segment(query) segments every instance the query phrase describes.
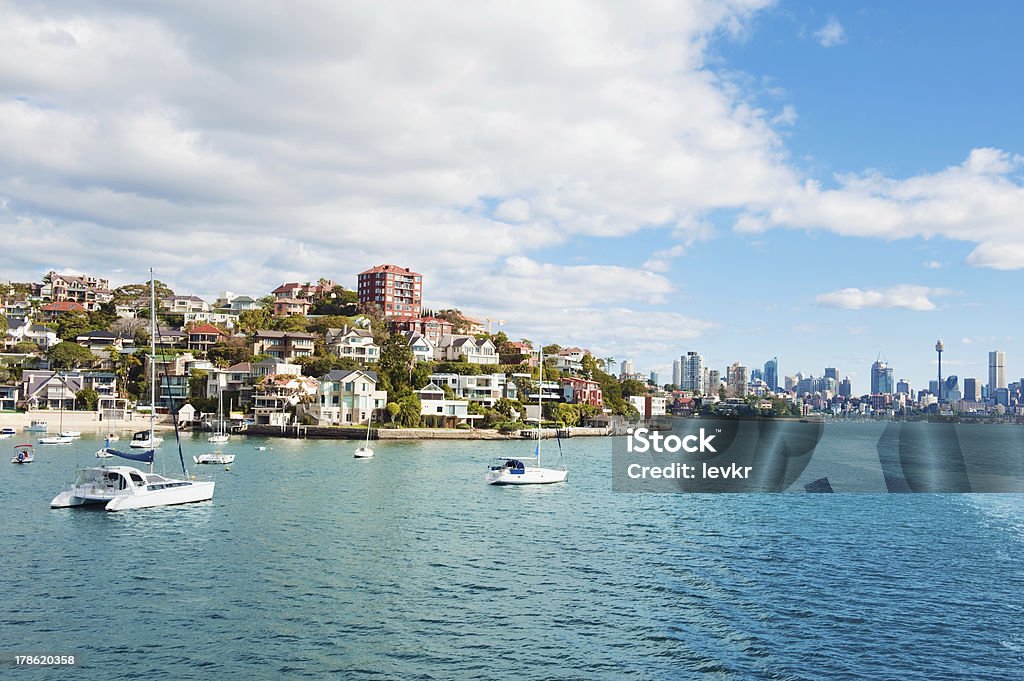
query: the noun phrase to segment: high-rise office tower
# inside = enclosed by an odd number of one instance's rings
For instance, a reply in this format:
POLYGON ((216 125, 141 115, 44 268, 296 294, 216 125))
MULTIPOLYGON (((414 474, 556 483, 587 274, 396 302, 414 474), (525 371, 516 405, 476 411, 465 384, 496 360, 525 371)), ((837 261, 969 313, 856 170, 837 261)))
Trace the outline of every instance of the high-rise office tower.
POLYGON ((989 354, 989 370, 988 393, 989 399, 993 399, 998 389, 1007 387, 1005 371, 1005 353, 1001 351, 991 351, 989 354))
POLYGON ((852 397, 852 385, 850 380, 847 375, 839 384, 839 395, 846 398, 852 397))
POLYGON ((659 374, 655 371, 652 370, 649 375, 649 384, 656 387, 659 386, 659 374))
POLYGON ((678 387, 681 387, 682 377, 682 358, 673 360, 673 365, 672 384, 678 387))
POLYGON ((836 383, 838 385, 840 381, 839 373, 837 368, 833 367, 826 367, 824 371, 824 378, 828 379, 829 378, 833 379, 836 383))
POLYGON ((977 402, 981 400, 981 385, 977 378, 965 378, 963 382, 964 390, 964 394, 963 398, 968 401, 977 402))
POLYGON ((910 389, 909 382, 905 379, 901 379, 897 382, 896 393, 899 394, 903 394, 910 395, 910 389))
POLYGON ((777 393, 779 388, 778 375, 778 360, 776 356, 764 363, 764 380, 770 390, 777 393))
POLYGON ((893 369, 884 362, 879 359, 871 366, 871 394, 893 394, 894 390, 893 369))

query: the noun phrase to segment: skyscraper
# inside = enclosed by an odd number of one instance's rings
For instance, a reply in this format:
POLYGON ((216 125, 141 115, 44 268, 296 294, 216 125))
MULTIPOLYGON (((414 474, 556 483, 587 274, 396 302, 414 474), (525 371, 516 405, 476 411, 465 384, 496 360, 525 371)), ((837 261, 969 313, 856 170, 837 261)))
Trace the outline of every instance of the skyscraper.
POLYGON ((839 395, 848 398, 852 396, 852 385, 850 380, 847 375, 839 384, 839 395))
POLYGON ((774 392, 778 392, 779 385, 778 378, 778 361, 776 356, 764 363, 764 380, 770 390, 774 392))
POLYGON ((631 378, 634 373, 634 365, 632 359, 623 360, 620 366, 620 378, 631 378))
POLYGON ((871 394, 893 394, 894 390, 893 369, 884 362, 879 359, 871 366, 871 394))
POLYGON ((1007 387, 1005 372, 1005 353, 1001 351, 991 351, 989 354, 989 372, 988 391, 989 399, 993 399, 996 395, 998 389, 1007 387))
POLYGON ((910 395, 910 389, 909 382, 905 379, 901 379, 897 382, 896 393, 899 394, 903 394, 910 395))
POLYGON ((672 384, 677 387, 681 387, 682 379, 682 358, 677 359, 673 360, 673 365, 672 384))
POLYGON ((834 367, 826 367, 824 371, 824 378, 833 378, 838 386, 840 379, 838 369, 834 367))
POLYGON ((652 370, 649 375, 649 384, 656 387, 659 386, 659 376, 658 372, 652 370))
POLYGON ((689 351, 686 355, 681 358, 682 362, 682 381, 680 385, 681 389, 706 394, 706 387, 704 381, 704 357, 695 351, 689 351))
POLYGON ((968 401, 977 402, 981 400, 981 384, 977 379, 972 377, 973 378, 965 378, 963 382, 964 388, 964 399, 968 401))

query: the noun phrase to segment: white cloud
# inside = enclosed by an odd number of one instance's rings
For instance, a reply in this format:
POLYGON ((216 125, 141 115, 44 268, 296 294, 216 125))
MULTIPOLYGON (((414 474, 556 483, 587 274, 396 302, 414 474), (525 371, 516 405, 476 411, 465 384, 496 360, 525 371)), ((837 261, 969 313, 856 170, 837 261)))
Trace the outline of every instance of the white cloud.
POLYGON ((997 149, 981 148, 972 150, 964 163, 933 173, 900 180, 888 178, 874 172, 836 177, 838 188, 825 190, 817 181, 807 181, 790 189, 778 203, 762 210, 749 210, 737 220, 735 227, 740 232, 756 232, 775 227, 798 229, 825 229, 844 235, 893 239, 917 237, 939 237, 978 244, 967 260, 968 264, 999 269, 1018 269, 1024 267, 1024 233, 1020 228, 1020 216, 1024 214, 1024 187, 1016 173, 1024 158, 997 149))
POLYGON ((868 308, 893 309, 904 309, 916 311, 930 311, 938 308, 930 297, 946 295, 950 292, 944 289, 913 285, 901 285, 879 290, 864 290, 857 288, 848 288, 818 295, 815 301, 822 306, 856 310, 868 308))
POLYGON ((944 263, 937 261, 928 261, 924 263, 924 267, 928 269, 940 269, 944 267, 944 263))
POLYGON ((846 42, 846 38, 844 30, 839 21, 834 17, 830 17, 826 24, 813 34, 821 46, 826 47, 832 47, 846 42))

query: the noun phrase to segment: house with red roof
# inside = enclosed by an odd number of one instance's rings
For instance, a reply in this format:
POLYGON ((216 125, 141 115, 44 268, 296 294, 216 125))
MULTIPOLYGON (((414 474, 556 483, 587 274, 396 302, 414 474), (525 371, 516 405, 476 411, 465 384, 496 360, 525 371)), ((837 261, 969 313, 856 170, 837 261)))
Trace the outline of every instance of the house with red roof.
POLYGON ((228 337, 227 334, 212 324, 204 323, 193 327, 187 331, 188 337, 187 346, 189 350, 194 350, 205 354, 218 340, 228 337))

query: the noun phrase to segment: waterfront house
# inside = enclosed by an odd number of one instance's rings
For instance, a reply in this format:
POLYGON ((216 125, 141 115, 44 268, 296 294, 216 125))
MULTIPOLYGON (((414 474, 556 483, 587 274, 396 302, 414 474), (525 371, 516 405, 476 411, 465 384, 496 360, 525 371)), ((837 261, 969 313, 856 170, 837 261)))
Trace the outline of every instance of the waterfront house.
POLYGON ((421 418, 425 420, 427 426, 444 427, 455 427, 459 425, 482 417, 482 415, 472 415, 468 413, 469 402, 466 400, 446 399, 443 388, 432 382, 423 388, 417 391, 421 405, 421 418))
POLYGON ((314 351, 314 334, 302 332, 287 332, 267 330, 257 330, 251 335, 252 345, 252 351, 254 355, 266 355, 279 360, 291 361, 300 357, 311 356, 314 351))
POLYGON ((341 357, 345 357, 354 359, 362 364, 379 361, 380 355, 380 347, 375 343, 373 334, 370 330, 358 328, 346 327, 342 329, 329 328, 325 335, 325 343, 329 351, 341 357))
POLYGON ((76 371, 56 372, 48 370, 25 370, 22 374, 20 390, 22 404, 29 409, 60 409, 62 405, 64 409, 73 409, 77 393, 84 389, 94 389, 100 397, 117 397, 117 380, 114 373, 101 371, 76 371))
POLYGON ((0 411, 14 411, 16 408, 18 393, 18 385, 0 385, 0 411))
POLYGON ((260 378, 254 386, 252 397, 252 406, 255 423, 259 425, 286 426, 290 424, 297 405, 310 403, 316 399, 320 384, 319 379, 292 374, 270 374, 260 378))
POLYGON ((234 329, 237 325, 238 319, 238 313, 228 308, 220 308, 205 312, 189 312, 184 315, 184 322, 186 326, 200 324, 206 324, 221 325, 230 329, 234 329))
POLYGON ((435 359, 442 361, 463 361, 483 365, 498 364, 498 356, 493 342, 489 339, 480 339, 467 335, 445 335, 435 349, 435 359))
POLYGON ((646 420, 653 417, 666 415, 667 400, 664 396, 641 395, 637 395, 628 397, 629 403, 633 405, 637 410, 642 418, 646 420))
POLYGON ((586 404, 603 409, 603 396, 601 388, 598 382, 577 377, 560 377, 563 401, 573 404, 586 404))
POLYGON ((371 412, 376 412, 374 420, 379 420, 380 412, 387 404, 387 391, 377 390, 378 378, 376 372, 360 370, 334 370, 320 378, 316 399, 308 408, 307 413, 320 425, 350 425, 365 423, 369 420, 371 412))
POLYGON ((517 399, 516 384, 510 381, 504 373, 499 373, 479 375, 463 375, 451 373, 434 373, 429 376, 429 380, 434 384, 442 388, 447 385, 456 397, 468 400, 489 408, 494 406, 498 399, 505 397, 512 399, 517 399))

